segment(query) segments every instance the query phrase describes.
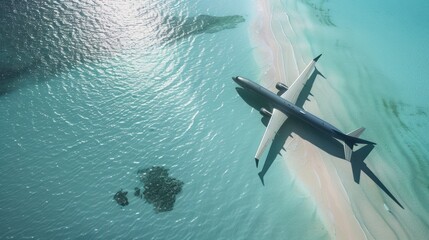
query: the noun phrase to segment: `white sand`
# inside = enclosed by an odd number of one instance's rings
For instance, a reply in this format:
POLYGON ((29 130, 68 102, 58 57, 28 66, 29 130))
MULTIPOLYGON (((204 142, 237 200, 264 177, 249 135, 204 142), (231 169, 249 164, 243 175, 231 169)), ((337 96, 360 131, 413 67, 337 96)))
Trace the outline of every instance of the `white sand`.
MULTIPOLYGON (((319 149, 311 143, 294 134, 286 142, 285 146, 286 152, 282 153, 288 174, 294 174, 297 180, 312 197, 318 208, 319 216, 333 239, 385 239, 408 238, 392 214, 385 209, 380 209, 383 203, 380 191, 377 186, 362 173, 361 178, 361 184, 354 184, 350 163, 330 155, 319 149)), ((303 33, 312 29, 313 25, 304 18, 306 9, 293 2, 287 3, 296 9, 284 11, 280 0, 257 0, 258 18, 253 27, 254 40, 259 52, 260 65, 263 67, 262 84, 273 90, 276 82, 283 82, 289 85, 293 82, 309 61, 320 53, 311 51, 310 46, 303 33), (299 7, 300 12, 296 11, 299 7)), ((304 108, 309 111, 323 118, 318 106, 323 96, 310 97, 310 101, 305 103, 304 108)), ((332 103, 339 99, 335 92, 327 90, 330 94, 329 99, 324 101, 332 103)), ((317 81, 328 82, 318 77, 313 88, 321 84, 317 81)), ((330 87, 336 82, 331 81, 323 87, 330 87)), ((340 111, 345 107, 338 103, 340 111)), ((315 66, 323 64, 323 60, 315 66)), ((326 91, 322 87, 319 91, 326 91)))

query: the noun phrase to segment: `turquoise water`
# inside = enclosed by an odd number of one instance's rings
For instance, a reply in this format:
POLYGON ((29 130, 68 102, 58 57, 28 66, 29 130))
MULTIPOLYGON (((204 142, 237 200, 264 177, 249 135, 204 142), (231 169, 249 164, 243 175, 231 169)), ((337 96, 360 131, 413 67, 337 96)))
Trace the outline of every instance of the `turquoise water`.
MULTIPOLYGON (((264 130, 258 112, 252 111, 237 94, 230 76, 241 75, 257 80, 263 70, 254 59, 255 47, 249 43, 249 29, 255 16, 254 3, 246 1, 122 1, 13 1, 0 3, 0 98, 1 160, 0 238, 75 239, 325 239, 329 236, 319 217, 315 202, 285 168, 287 164, 279 156, 265 177, 266 187, 261 186, 253 161, 253 156, 264 130), (153 166, 165 166, 171 176, 185 182, 172 211, 155 214, 153 206, 132 195, 135 186, 141 187, 136 170, 153 166), (195 32, 203 23, 190 27, 188 35, 171 38, 177 26, 167 26, 164 20, 174 16, 191 17, 202 14, 216 16, 242 15, 246 22, 216 22, 204 32, 195 32), (127 190, 130 205, 120 208, 112 198, 119 189, 127 190)), ((379 143, 365 162, 406 208, 402 211, 384 194, 372 203, 383 212, 383 203, 390 208, 410 239, 427 236, 429 226, 427 202, 429 198, 427 137, 429 109, 425 99, 429 86, 426 80, 429 50, 425 46, 429 33, 426 27, 428 5, 424 0, 405 5, 399 1, 387 2, 301 1, 293 4, 305 6, 315 27, 308 26, 303 32, 314 54, 324 53, 318 67, 328 80, 314 84, 314 95, 318 100, 334 91, 341 101, 341 105, 319 104, 323 117, 345 131, 366 126, 365 138, 379 143)), ((359 196, 352 196, 352 201, 359 201, 359 196)))
POLYGON ((189 1, 185 2, 167 1, 53 1, 1 2, 1 44, 2 48, 0 57, 1 91, 0 99, 1 161, 0 238, 73 239, 270 239, 296 238, 319 239, 327 237, 325 229, 318 217, 314 202, 284 169, 282 161, 275 161, 266 177, 266 187, 261 186, 253 161, 253 155, 264 129, 260 121, 259 113, 251 110, 236 93, 231 77, 240 74, 256 80, 261 71, 254 61, 254 49, 249 42, 248 32, 254 11, 248 1, 189 1), (133 187, 142 186, 137 177, 137 169, 161 165, 169 169, 170 175, 184 182, 182 191, 177 197, 173 210, 165 213, 155 213, 153 206, 132 195, 133 187), (220 16, 241 14, 246 20, 231 28, 229 24, 221 23, 214 32, 188 35, 175 39, 168 38, 176 26, 163 25, 163 18, 173 16, 193 17, 200 14, 220 16), (129 205, 121 208, 113 199, 113 195, 121 189, 128 191, 129 205))
POLYGON ((354 40, 354 45, 360 49, 359 60, 365 69, 356 81, 366 77, 365 84, 354 91, 366 92, 366 105, 372 106, 372 111, 367 113, 368 124, 376 131, 372 134, 379 144, 376 154, 384 161, 373 161, 369 163, 373 166, 376 172, 404 203, 407 209, 399 214, 398 220, 406 231, 410 239, 424 238, 429 232, 429 212, 426 205, 429 198, 429 152, 427 148, 429 141, 427 134, 429 130, 429 106, 426 99, 429 91, 429 84, 426 79, 429 74, 428 63, 429 50, 426 46, 429 34, 426 24, 429 20, 427 13, 429 6, 428 1, 414 1, 411 5, 398 1, 375 2, 371 1, 362 1, 355 4, 340 4, 333 6, 334 20, 338 20, 354 40), (354 22, 350 19, 362 19, 354 22))
MULTIPOLYGON (((427 77, 429 73, 428 60, 429 50, 426 46, 429 34, 426 24, 429 20, 427 1, 415 1, 406 4, 401 1, 301 1, 308 9, 308 15, 316 25, 304 32, 314 52, 324 50, 324 62, 318 66, 327 78, 328 89, 319 87, 320 94, 328 94, 332 91, 339 96, 340 104, 330 105, 328 100, 322 100, 325 104, 321 105, 323 117, 334 123, 342 129, 350 131, 359 126, 364 126, 368 129, 363 136, 378 143, 365 162, 374 173, 399 200, 406 207, 403 211, 380 190, 382 199, 374 198, 374 192, 369 191, 370 184, 364 183, 359 184, 371 199, 371 204, 377 208, 383 218, 387 219, 383 204, 389 208, 394 216, 394 223, 390 222, 389 226, 398 238, 421 239, 425 238, 429 231, 429 224, 427 204, 429 197, 429 161, 428 156, 429 106, 426 99, 429 88, 427 77), (405 230, 403 234, 397 224, 405 230)), ((372 231, 381 231, 369 221, 362 221, 372 231)), ((357 201, 360 196, 352 195, 357 201)), ((343 179, 347 177, 345 173, 343 179)))

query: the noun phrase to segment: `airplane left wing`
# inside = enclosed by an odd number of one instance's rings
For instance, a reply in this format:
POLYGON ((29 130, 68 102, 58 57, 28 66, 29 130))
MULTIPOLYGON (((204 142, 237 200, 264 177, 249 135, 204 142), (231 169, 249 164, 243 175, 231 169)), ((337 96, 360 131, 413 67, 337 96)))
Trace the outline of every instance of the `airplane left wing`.
POLYGON ((255 155, 256 168, 257 167, 258 167, 259 160, 264 151, 268 144, 272 142, 278 131, 282 125, 286 120, 289 117, 277 109, 273 109, 272 115, 266 129, 262 139, 255 155))

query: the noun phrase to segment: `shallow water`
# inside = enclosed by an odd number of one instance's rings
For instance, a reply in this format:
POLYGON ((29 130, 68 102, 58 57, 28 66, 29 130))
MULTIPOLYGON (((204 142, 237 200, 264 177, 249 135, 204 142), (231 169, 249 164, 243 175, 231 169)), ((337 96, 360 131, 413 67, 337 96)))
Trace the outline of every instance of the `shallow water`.
POLYGON ((314 203, 284 169, 282 161, 275 161, 266 177, 266 186, 262 187, 253 164, 253 155, 264 130, 259 113, 250 109, 238 95, 231 77, 239 74, 256 80, 261 73, 254 60, 254 47, 249 44, 248 29, 254 13, 252 5, 242 1, 202 2, 148 1, 63 1, 1 2, 1 69, 0 124, 2 135, 0 143, 2 169, 0 184, 3 196, 0 200, 0 238, 24 238, 177 239, 272 239, 295 238, 319 239, 327 236, 326 232, 317 215, 314 203), (169 169, 171 176, 184 182, 182 191, 177 197, 173 210, 165 213, 155 213, 152 206, 129 193, 140 184, 136 170, 153 166, 163 166, 169 169), (247 21, 214 33, 191 34, 173 41, 168 37, 175 27, 162 25, 163 18, 177 15, 191 18, 200 14, 219 16, 242 14, 247 21), (120 208, 113 199, 114 194, 121 189, 127 190, 130 205, 120 208))
MULTIPOLYGON (((0 117, 2 164, 0 185, 3 193, 0 203, 0 238, 65 238, 223 239, 320 239, 328 237, 325 227, 320 221, 314 201, 286 169, 283 158, 276 159, 265 177, 266 187, 261 186, 253 161, 253 156, 264 130, 259 113, 250 109, 237 93, 230 76, 241 75, 256 80, 265 69, 254 61, 256 47, 249 42, 250 25, 255 16, 253 5, 246 1, 191 1, 178 3, 174 1, 74 1, 53 1, 25 1, 0 3, 0 117), (152 166, 163 166, 169 169, 171 176, 185 182, 172 211, 157 214, 151 205, 131 195, 133 188, 140 185, 136 170, 152 166), (164 20, 179 16, 190 20, 199 15, 225 16, 239 15, 245 17, 245 22, 213 25, 194 32, 202 26, 197 25, 187 34, 171 38, 178 26, 166 26, 164 20), (122 188, 129 191, 130 205, 120 208, 113 199, 113 195, 122 188)), ((426 28, 428 4, 422 1, 404 7, 400 1, 346 3, 338 1, 301 1, 293 2, 310 23, 294 30, 308 41, 296 41, 298 48, 302 48, 302 63, 320 53, 324 54, 317 67, 328 79, 315 83, 312 91, 324 118, 347 132, 364 125, 367 129, 363 137, 378 143, 365 162, 406 208, 402 212, 382 190, 374 191, 364 178, 360 186, 381 214, 394 214, 410 239, 427 235, 429 223, 426 201, 429 197, 428 180, 428 107, 424 99, 429 87, 425 80, 428 51, 424 46, 429 36, 426 28)), ((369 222, 361 221, 364 227, 374 230, 369 222)), ((339 173, 345 182, 349 175, 339 173)), ((357 202, 365 196, 353 196, 357 202)))

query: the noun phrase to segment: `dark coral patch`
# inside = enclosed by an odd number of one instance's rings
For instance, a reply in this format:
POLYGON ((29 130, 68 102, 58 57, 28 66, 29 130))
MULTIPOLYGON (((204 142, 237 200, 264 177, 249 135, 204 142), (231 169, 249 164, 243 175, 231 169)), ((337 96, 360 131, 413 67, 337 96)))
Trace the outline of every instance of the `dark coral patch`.
POLYGON ((138 170, 138 175, 141 181, 144 185, 144 189, 143 194, 145 200, 149 203, 154 205, 154 210, 157 212, 164 212, 173 210, 174 204, 176 200, 176 195, 180 193, 182 189, 184 183, 178 179, 170 177, 168 173, 168 169, 158 166, 152 167, 138 170))

